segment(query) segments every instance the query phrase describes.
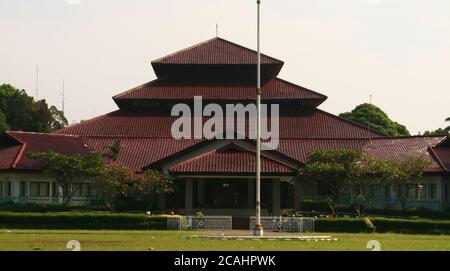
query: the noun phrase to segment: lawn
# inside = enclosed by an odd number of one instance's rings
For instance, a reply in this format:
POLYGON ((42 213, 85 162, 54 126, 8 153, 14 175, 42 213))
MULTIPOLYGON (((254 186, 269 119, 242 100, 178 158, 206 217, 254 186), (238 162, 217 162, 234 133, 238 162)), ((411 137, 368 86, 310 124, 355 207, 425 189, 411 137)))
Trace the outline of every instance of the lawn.
POLYGON ((0 250, 15 250, 22 251, 39 250, 62 251, 66 250, 66 243, 70 240, 78 240, 81 244, 81 249, 85 251, 97 251, 101 250, 114 251, 149 251, 153 250, 172 251, 211 251, 224 250, 275 251, 280 250, 303 251, 317 251, 328 250, 339 251, 354 250, 365 251, 368 240, 376 240, 380 242, 383 250, 450 250, 450 235, 413 235, 391 234, 349 234, 337 233, 328 234, 320 233, 320 235, 330 235, 340 240, 338 241, 302 242, 298 241, 226 240, 209 240, 189 237, 193 235, 205 234, 205 232, 146 231, 110 231, 50 230, 0 230, 0 250))

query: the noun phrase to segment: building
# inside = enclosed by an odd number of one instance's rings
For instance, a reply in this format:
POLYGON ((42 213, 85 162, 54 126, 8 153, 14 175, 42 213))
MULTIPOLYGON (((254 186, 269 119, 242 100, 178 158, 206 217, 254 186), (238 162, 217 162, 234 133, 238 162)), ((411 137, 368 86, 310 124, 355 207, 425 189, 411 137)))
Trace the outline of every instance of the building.
MULTIPOLYGON (((177 118, 171 115, 172 108, 179 103, 193 106, 194 97, 201 96, 204 105, 212 103, 226 107, 226 104, 253 104, 255 99, 256 71, 256 52, 220 38, 215 38, 151 62, 157 79, 113 97, 119 109, 115 111, 63 129, 51 134, 41 134, 18 132, 8 132, 0 141, 0 197, 4 201, 26 202, 31 201, 58 201, 58 187, 40 172, 40 165, 26 157, 26 152, 52 150, 67 153, 85 153, 91 151, 107 154, 106 146, 119 142, 123 148, 115 161, 137 171, 148 169, 159 169, 174 177, 177 188, 176 193, 160 196, 159 209, 189 214, 200 212, 210 215, 232 215, 236 217, 247 217, 254 214, 255 202, 255 142, 251 137, 223 139, 190 138, 177 140, 172 137, 171 128, 177 118)), ((307 162, 309 152, 318 149, 353 149, 364 150, 373 155, 388 159, 404 159, 410 157, 421 157, 432 162, 426 170, 422 190, 412 186, 408 206, 442 210, 450 208, 450 140, 445 136, 413 137, 393 138, 317 109, 328 97, 316 92, 277 78, 284 62, 262 54, 262 100, 267 105, 279 104, 279 123, 278 148, 262 152, 262 215, 280 215, 285 210, 294 210, 299 208, 303 200, 320 196, 320 189, 317 184, 306 180, 291 182, 300 166, 307 162)), ((396 187, 372 185, 369 206, 376 208, 399 207, 396 187)), ((82 188, 76 198, 80 202, 90 201, 89 184, 77 184, 82 188)), ((234 119, 235 127, 243 123, 248 128, 252 120, 251 115, 234 119)), ((217 134, 228 132, 230 127, 221 127, 216 127, 217 134)), ((209 118, 202 116, 201 123, 205 123, 209 118)))

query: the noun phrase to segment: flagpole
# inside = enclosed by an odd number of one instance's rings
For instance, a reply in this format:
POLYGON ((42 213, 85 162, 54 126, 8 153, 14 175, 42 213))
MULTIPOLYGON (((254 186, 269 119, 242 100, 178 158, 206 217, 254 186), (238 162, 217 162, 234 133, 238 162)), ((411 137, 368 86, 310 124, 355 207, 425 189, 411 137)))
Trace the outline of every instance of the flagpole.
POLYGON ((261 189, 260 182, 261 162, 260 158, 261 154, 261 139, 260 135, 261 129, 261 68, 260 38, 260 8, 261 0, 257 0, 257 89, 256 94, 257 116, 257 129, 256 134, 257 138, 256 155, 256 224, 254 230, 254 236, 263 236, 263 229, 261 223, 261 208, 260 187, 261 189))

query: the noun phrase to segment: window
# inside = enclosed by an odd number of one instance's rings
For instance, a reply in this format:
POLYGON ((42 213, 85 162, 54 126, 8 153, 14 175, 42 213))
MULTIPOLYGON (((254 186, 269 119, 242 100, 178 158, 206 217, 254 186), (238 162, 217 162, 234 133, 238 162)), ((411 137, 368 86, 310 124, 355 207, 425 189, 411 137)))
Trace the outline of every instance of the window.
POLYGON ((381 185, 377 184, 375 184, 371 186, 371 198, 380 198, 381 196, 381 185))
POLYGON ((20 184, 20 192, 19 196, 21 197, 25 197, 27 194, 27 190, 26 183, 25 181, 21 181, 20 184))
POLYGON ((30 196, 33 197, 48 197, 49 195, 49 187, 50 187, 48 182, 31 182, 30 185, 30 196))
POLYGON ((436 199, 437 193, 437 186, 434 182, 433 184, 430 184, 430 194, 429 194, 431 199, 436 199))
POLYGON ((12 184, 9 180, 7 183, 6 181, 5 193, 6 191, 6 196, 8 196, 8 197, 12 195, 12 184))
POLYGON ((74 196, 77 197, 90 197, 90 185, 86 183, 75 183, 73 184, 72 185, 72 192, 74 192, 74 196))
POLYGON ((420 184, 419 183, 420 187, 416 186, 417 190, 416 195, 417 193, 418 197, 420 197, 421 200, 426 199, 427 191, 427 184, 420 184))
POLYGON ((415 184, 410 184, 408 185, 407 186, 407 197, 410 198, 416 198, 418 197, 417 190, 418 192, 417 188, 417 185, 415 184))
POLYGON ((391 186, 389 185, 385 185, 384 197, 387 199, 391 198, 391 186))

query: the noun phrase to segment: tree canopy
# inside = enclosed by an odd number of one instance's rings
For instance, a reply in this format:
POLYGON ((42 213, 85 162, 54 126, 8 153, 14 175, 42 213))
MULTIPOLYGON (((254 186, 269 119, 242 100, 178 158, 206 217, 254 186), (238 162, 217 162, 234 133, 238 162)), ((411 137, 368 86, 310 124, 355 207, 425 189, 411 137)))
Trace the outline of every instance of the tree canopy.
POLYGON ((28 96, 25 90, 20 90, 8 84, 0 85, 0 133, 2 133, 8 129, 12 130, 36 132, 48 132, 62 128, 68 124, 68 122, 62 111, 60 111, 54 106, 49 107, 45 100, 35 101, 33 97, 28 96))
POLYGON ((317 150, 309 153, 309 162, 300 169, 299 174, 300 178, 304 177, 315 181, 326 188, 326 195, 328 199, 328 205, 333 215, 336 215, 339 204, 340 197, 342 196, 356 175, 355 172, 356 163, 361 159, 362 153, 361 151, 351 150, 336 150, 332 151, 324 150, 317 150))
POLYGON ((51 151, 49 152, 31 152, 27 155, 32 159, 39 161, 43 165, 45 174, 55 179, 58 184, 62 189, 63 204, 69 204, 74 194, 79 191, 72 189, 74 183, 82 183, 101 174, 104 167, 104 163, 103 159, 99 154, 83 155, 79 154, 69 155, 51 151))
POLYGON ((406 208, 407 192, 409 186, 420 179, 424 171, 430 164, 430 162, 421 158, 410 158, 403 160, 386 160, 371 156, 364 152, 353 150, 315 150, 309 154, 309 162, 299 169, 299 175, 297 180, 304 178, 315 181, 322 187, 326 188, 325 192, 331 212, 336 215, 339 205, 340 198, 348 191, 352 194, 354 207, 359 215, 364 215, 366 200, 366 189, 369 184, 381 183, 398 185, 400 189, 399 199, 403 208, 406 208))
POLYGON ((389 118, 387 114, 378 107, 371 104, 365 103, 358 106, 350 112, 346 112, 338 115, 343 118, 351 121, 356 122, 365 126, 373 129, 390 136, 409 136, 410 134, 405 126, 394 121, 389 118))

